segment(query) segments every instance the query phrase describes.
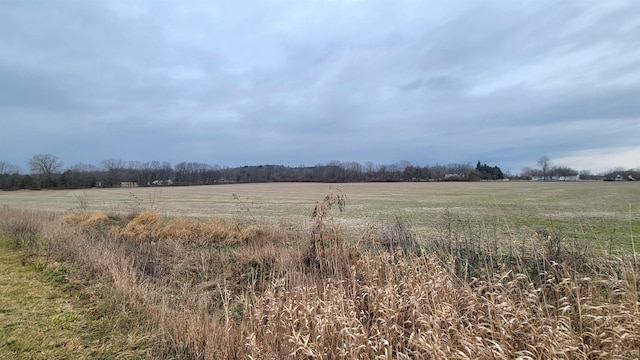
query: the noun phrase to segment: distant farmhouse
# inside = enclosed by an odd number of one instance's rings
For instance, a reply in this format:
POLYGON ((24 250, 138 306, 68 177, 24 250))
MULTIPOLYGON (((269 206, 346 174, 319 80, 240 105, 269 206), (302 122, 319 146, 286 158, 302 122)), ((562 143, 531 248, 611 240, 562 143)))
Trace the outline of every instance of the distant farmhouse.
MULTIPOLYGON (((604 179, 604 181, 624 181, 625 179, 623 175, 619 174, 618 174, 614 177, 609 177, 604 179)), ((626 179, 626 181, 636 181, 636 179, 633 175, 629 174, 626 179)))
MULTIPOLYGON (((169 179, 170 180, 155 180, 152 182, 148 182, 146 186, 169 186, 173 185, 173 180, 169 179)), ((129 182, 121 182, 121 187, 125 188, 138 187, 140 183, 133 181, 129 182)))
POLYGON ((151 185, 156 186, 169 186, 173 185, 173 180, 169 179, 170 180, 153 180, 155 181, 151 182, 151 185))
MULTIPOLYGON (((622 175, 618 174, 615 178, 615 181, 621 181, 625 180, 625 179, 622 175)), ((626 179, 627 181, 636 181, 636 180, 632 175, 628 175, 626 179)))
POLYGON ((578 181, 580 180, 580 176, 578 173, 577 175, 563 176, 545 176, 547 177, 539 176, 532 176, 531 180, 534 181, 578 181))

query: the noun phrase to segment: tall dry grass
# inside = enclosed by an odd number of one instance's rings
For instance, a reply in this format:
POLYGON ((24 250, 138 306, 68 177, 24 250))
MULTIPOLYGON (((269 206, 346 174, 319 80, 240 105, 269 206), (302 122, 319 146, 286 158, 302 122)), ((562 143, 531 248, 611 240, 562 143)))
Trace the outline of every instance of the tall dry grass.
MULTIPOLYGON (((217 219, 163 218, 149 211, 130 218, 97 214, 74 214, 64 217, 41 217, 33 228, 49 244, 41 250, 84 271, 84 276, 105 285, 109 316, 121 316, 145 336, 152 357, 210 359, 250 358, 257 359, 347 358, 434 359, 466 358, 481 359, 554 359, 640 358, 640 322, 638 274, 631 260, 599 257, 572 263, 568 248, 540 246, 540 252, 502 252, 485 233, 454 236, 422 241, 413 235, 409 225, 398 219, 375 229, 357 247, 354 241, 344 238, 337 218, 340 197, 336 194, 317 204, 311 231, 295 233, 266 224, 245 225, 217 219)), ((5 219, 20 219, 24 214, 4 208, 5 219)), ((0 222, 1 232, 11 235, 12 222, 0 222)))
POLYGON ((450 273, 436 257, 429 255, 419 258, 410 258, 388 254, 377 257, 361 259, 354 265, 350 277, 338 280, 331 279, 315 285, 290 288, 278 282, 264 293, 251 312, 250 355, 254 357, 292 358, 465 358, 474 359, 505 358, 637 358, 640 344, 640 319, 637 308, 637 292, 628 279, 608 279, 595 282, 585 279, 575 281, 566 276, 558 283, 552 275, 546 287, 537 289, 526 276, 507 272, 495 278, 464 283, 450 273), (612 294, 603 302, 603 292, 612 294))
POLYGON ((50 214, 31 210, 15 210, 3 206, 0 210, 0 234, 5 235, 9 240, 11 244, 14 248, 19 248, 26 249, 29 255, 37 250, 38 246, 42 244, 42 238, 41 234, 45 226, 54 217, 50 214))

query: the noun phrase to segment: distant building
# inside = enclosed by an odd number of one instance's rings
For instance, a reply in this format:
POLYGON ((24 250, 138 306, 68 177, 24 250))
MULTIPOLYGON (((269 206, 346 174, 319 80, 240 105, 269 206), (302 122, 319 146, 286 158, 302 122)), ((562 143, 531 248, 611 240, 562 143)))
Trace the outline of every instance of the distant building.
POLYGON ((151 185, 158 186, 169 186, 173 185, 173 180, 169 179, 170 180, 154 180, 151 184, 151 185))
POLYGON ((540 176, 532 176, 531 180, 534 181, 579 181, 580 179, 580 175, 578 174, 579 175, 561 176, 548 176, 544 177, 540 176))
POLYGON ((138 187, 138 182, 121 182, 121 187, 126 188, 138 187))
POLYGON ((464 178, 464 174, 458 174, 452 173, 454 174, 445 174, 444 176, 444 180, 447 181, 456 181, 463 180, 464 178))

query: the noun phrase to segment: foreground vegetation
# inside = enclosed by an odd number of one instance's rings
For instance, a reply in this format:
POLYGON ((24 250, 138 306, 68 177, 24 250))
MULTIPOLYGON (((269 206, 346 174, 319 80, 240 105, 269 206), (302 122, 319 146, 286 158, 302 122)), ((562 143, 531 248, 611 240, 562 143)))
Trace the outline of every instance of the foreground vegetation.
POLYGON ((149 342, 147 335, 151 329, 142 327, 140 322, 136 325, 137 333, 130 332, 132 328, 130 321, 138 321, 142 319, 134 319, 107 305, 110 298, 106 285, 93 278, 93 284, 86 283, 86 279, 78 278, 70 273, 73 269, 66 263, 49 262, 45 268, 43 259, 37 259, 23 249, 16 249, 13 239, 0 236, 0 359, 72 359, 145 358, 152 354, 153 343, 149 342))
POLYGON ((504 234, 481 221, 476 223, 452 209, 441 209, 431 235, 417 236, 410 223, 398 217, 368 225, 360 236, 347 236, 350 222, 341 221, 351 206, 345 194, 335 188, 307 209, 312 218, 302 227, 268 221, 260 217, 168 217, 143 209, 127 214, 75 210, 71 213, 55 215, 3 207, 0 228, 12 247, 22 248, 43 271, 63 271, 65 282, 78 278, 102 291, 94 291, 111 320, 126 319, 131 340, 149 348, 147 355, 163 358, 400 358, 565 358, 640 358, 639 274, 632 232, 639 220, 629 214, 628 229, 630 249, 626 254, 589 249, 549 223, 520 236, 528 241, 498 241, 504 234))

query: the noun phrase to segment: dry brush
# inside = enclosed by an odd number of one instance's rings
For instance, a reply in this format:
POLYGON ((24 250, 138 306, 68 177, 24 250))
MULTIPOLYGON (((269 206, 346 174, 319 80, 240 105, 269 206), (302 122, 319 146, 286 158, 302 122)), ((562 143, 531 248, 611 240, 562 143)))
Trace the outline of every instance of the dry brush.
POLYGON ((103 214, 72 214, 64 217, 40 216, 5 208, 0 230, 7 236, 24 226, 48 244, 39 250, 47 257, 66 262, 81 270, 84 277, 103 284, 111 316, 123 316, 149 335, 146 343, 158 349, 152 356, 209 359, 246 358, 335 359, 348 358, 439 359, 640 358, 640 322, 638 273, 630 260, 597 258, 578 270, 565 258, 545 258, 545 252, 524 254, 536 259, 525 267, 525 256, 504 257, 489 241, 486 246, 448 247, 449 237, 427 241, 415 238, 407 224, 398 219, 383 226, 358 243, 343 237, 338 213, 346 199, 340 194, 331 194, 317 204, 310 231, 292 231, 264 223, 241 224, 221 219, 163 218, 150 211, 130 217, 103 214), (479 267, 477 272, 459 271, 471 258, 492 266, 479 267), (478 251, 477 257, 469 257, 470 251, 478 251))

